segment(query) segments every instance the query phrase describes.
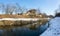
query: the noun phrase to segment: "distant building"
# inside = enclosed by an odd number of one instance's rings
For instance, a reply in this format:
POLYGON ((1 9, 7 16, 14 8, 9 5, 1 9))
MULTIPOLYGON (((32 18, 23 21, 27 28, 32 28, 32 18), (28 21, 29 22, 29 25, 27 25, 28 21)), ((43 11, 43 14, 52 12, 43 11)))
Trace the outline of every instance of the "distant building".
POLYGON ((35 9, 30 9, 32 10, 28 10, 26 14, 29 15, 36 15, 36 11, 38 10, 35 9))

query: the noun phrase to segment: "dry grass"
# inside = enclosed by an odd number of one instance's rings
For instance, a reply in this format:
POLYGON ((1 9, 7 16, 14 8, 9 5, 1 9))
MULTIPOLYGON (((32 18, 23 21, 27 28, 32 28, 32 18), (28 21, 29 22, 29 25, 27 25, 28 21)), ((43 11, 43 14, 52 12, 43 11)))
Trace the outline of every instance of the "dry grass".
MULTIPOLYGON (((0 18, 31 18, 31 16, 25 15, 19 15, 15 14, 13 15, 5 14, 1 15, 0 13, 0 18)), ((33 18, 39 18, 39 14, 38 16, 32 17, 33 18)))

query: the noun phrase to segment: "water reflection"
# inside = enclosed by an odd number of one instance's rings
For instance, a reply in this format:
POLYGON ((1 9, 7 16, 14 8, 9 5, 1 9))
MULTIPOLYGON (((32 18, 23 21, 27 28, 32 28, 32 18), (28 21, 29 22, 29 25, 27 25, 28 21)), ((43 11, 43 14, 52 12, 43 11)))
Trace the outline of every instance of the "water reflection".
POLYGON ((12 27, 1 28, 0 31, 0 36, 39 36, 43 31, 47 29, 48 25, 47 24, 45 25, 39 26, 36 30, 32 30, 28 28, 24 27, 16 27, 10 26, 12 27))

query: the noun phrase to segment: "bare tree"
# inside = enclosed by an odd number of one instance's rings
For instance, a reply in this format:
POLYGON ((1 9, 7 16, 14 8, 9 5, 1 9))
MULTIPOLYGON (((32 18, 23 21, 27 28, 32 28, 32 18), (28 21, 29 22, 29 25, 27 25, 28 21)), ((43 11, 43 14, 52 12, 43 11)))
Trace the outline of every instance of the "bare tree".
POLYGON ((16 7, 15 5, 9 5, 11 4, 3 5, 5 4, 0 4, 0 9, 1 7, 2 12, 5 12, 5 14, 11 14, 15 11, 16 7))
POLYGON ((39 15, 41 12, 41 11, 38 7, 37 12, 39 15))
POLYGON ((59 6, 55 11, 55 17, 59 15, 60 17, 59 13, 60 15, 60 4, 59 6))
POLYGON ((24 7, 22 7, 17 3, 16 2, 17 8, 18 9, 14 12, 18 13, 18 12, 22 14, 28 10, 24 7))
POLYGON ((17 4, 5 4, 7 5, 1 4, 0 7, 1 8, 4 13, 5 11, 5 14, 11 14, 12 15, 15 11, 15 14, 19 13, 23 13, 27 10, 26 9, 21 7, 20 5, 16 3, 17 4))
POLYGON ((5 13, 8 14, 13 14, 14 11, 15 13, 16 7, 17 6, 13 5, 7 4, 5 8, 5 13))
POLYGON ((4 10, 4 4, 3 3, 2 4, 0 3, 0 9, 3 14, 4 12, 3 10, 4 10), (3 10, 2 9, 3 9, 3 10))
POLYGON ((60 4, 59 6, 55 11, 56 13, 60 12, 60 4))

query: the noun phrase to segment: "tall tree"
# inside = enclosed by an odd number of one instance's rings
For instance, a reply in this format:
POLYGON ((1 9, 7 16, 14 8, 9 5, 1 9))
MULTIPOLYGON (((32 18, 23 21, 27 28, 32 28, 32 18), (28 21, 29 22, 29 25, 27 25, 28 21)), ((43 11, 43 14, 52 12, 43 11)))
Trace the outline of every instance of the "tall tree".
POLYGON ((22 7, 17 3, 16 2, 17 10, 14 12, 19 13, 21 13, 22 14, 28 10, 24 7, 22 7))
POLYGON ((55 16, 60 13, 60 4, 59 6, 55 11, 55 16))
POLYGON ((59 6, 55 11, 56 13, 60 12, 60 4, 59 6))
POLYGON ((5 11, 5 14, 11 14, 16 13, 14 14, 20 13, 24 13, 26 10, 26 8, 22 8, 19 4, 8 4, 4 5, 6 4, 1 4, 0 7, 1 8, 4 13, 5 11))

